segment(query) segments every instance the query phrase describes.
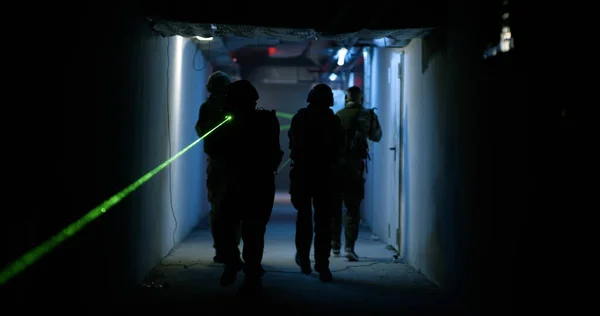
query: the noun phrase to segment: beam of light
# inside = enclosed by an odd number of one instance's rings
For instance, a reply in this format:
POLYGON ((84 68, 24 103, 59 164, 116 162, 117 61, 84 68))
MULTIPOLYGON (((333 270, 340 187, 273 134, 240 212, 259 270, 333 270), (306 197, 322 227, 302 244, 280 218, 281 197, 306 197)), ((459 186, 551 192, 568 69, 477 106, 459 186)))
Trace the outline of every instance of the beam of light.
POLYGON ((280 128, 281 131, 289 130, 291 126, 291 124, 287 124, 285 125, 281 125, 280 128))
POLYGON ((288 158, 287 160, 280 165, 277 171, 278 174, 284 167, 285 167, 290 163, 291 159, 292 158, 288 158))
POLYGON ((5 267, 0 272, 0 285, 3 285, 18 274, 39 260, 44 255, 50 252, 60 244, 77 233, 88 224, 97 218, 118 203, 132 192, 138 188, 163 169, 190 149, 226 122, 233 118, 227 115, 222 122, 206 133, 201 137, 143 176, 121 191, 111 197, 87 213, 82 217, 66 227, 58 233, 24 254, 13 262, 5 267))
POLYGON ((195 36, 196 39, 200 41, 212 41, 213 39, 213 37, 207 37, 195 36))
POLYGON ((283 112, 276 112, 276 116, 280 117, 281 118, 288 119, 292 119, 294 115, 294 114, 287 113, 283 112))

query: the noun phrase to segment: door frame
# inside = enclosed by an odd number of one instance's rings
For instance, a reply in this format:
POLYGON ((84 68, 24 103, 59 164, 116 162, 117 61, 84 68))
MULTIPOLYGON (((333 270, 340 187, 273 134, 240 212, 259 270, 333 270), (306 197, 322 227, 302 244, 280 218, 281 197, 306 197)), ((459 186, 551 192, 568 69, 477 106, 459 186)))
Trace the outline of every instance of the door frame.
POLYGON ((399 148, 398 152, 399 166, 399 178, 398 191, 397 193, 399 198, 398 209, 398 229, 396 233, 396 241, 398 254, 402 257, 404 256, 403 238, 406 228, 406 223, 405 218, 407 206, 406 201, 406 187, 405 178, 406 166, 405 155, 406 118, 407 110, 405 102, 404 89, 405 53, 403 50, 400 54, 400 62, 398 65, 398 73, 400 97, 399 103, 400 107, 398 112, 399 116, 399 148))

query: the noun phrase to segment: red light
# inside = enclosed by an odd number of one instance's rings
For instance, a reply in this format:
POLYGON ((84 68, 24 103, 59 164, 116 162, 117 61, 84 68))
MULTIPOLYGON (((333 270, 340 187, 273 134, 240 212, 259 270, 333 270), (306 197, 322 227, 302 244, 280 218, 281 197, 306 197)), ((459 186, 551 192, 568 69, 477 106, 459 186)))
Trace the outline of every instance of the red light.
POLYGON ((268 54, 271 55, 275 54, 276 50, 276 48, 274 47, 269 47, 268 50, 268 54))

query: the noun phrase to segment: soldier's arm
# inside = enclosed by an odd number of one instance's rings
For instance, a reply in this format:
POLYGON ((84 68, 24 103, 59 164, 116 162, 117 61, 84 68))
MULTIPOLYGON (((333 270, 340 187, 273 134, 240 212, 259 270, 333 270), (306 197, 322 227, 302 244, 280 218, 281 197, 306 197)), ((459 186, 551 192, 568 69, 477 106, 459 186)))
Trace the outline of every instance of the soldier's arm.
POLYGON ((345 149, 346 135, 345 130, 342 125, 340 117, 336 115, 334 121, 334 134, 335 136, 334 140, 336 144, 335 148, 337 149, 336 158, 337 162, 341 158, 344 153, 345 149))
POLYGON ((378 142, 381 140, 382 136, 382 129, 379 122, 378 117, 374 112, 375 111, 371 111, 370 128, 368 136, 369 140, 373 141, 374 142, 378 142))
POLYGON ((203 118, 204 117, 203 112, 203 108, 204 104, 203 103, 200 107, 199 111, 198 118, 197 122, 195 126, 196 134, 197 132, 198 137, 200 137, 202 136, 202 132, 203 118))
POLYGON ((202 137, 209 130, 210 119, 210 115, 211 115, 208 102, 204 102, 200 107, 199 112, 199 116, 195 127, 198 137, 202 137))
POLYGON ((288 148, 290 151, 293 147, 293 143, 294 139, 293 138, 293 134, 295 123, 295 117, 293 117, 290 124, 290 128, 289 128, 287 133, 289 141, 288 144, 288 148))

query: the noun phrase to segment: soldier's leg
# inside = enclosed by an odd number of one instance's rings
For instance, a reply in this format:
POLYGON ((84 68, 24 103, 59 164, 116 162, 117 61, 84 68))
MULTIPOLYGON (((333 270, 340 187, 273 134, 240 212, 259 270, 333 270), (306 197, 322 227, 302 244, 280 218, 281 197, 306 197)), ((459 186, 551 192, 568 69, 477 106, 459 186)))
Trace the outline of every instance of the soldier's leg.
POLYGON ((218 263, 224 263, 224 259, 222 254, 217 246, 217 242, 218 224, 217 214, 218 214, 217 208, 218 210, 218 204, 214 203, 211 203, 211 209, 209 213, 209 224, 211 232, 213 239, 213 247, 215 250, 215 255, 213 258, 213 262, 218 263))
MULTIPOLYGON (((212 235, 213 235, 213 241, 215 240, 216 232, 218 229, 219 222, 217 219, 220 212, 221 205, 225 195, 226 184, 223 175, 224 171, 223 163, 216 161, 211 161, 209 158, 208 162, 207 173, 207 179, 206 183, 207 185, 208 199, 211 205, 211 208, 209 214, 209 223, 212 235)), ((224 260, 220 250, 217 246, 216 242, 212 242, 215 249, 215 255, 212 261, 223 264, 224 260)))
MULTIPOLYGON (((244 271, 246 275, 259 276, 260 274, 261 263, 263 255, 264 245, 264 235, 266 228, 266 226, 260 217, 247 217, 242 220, 242 236, 244 243, 242 257, 244 261, 244 271)), ((255 211, 259 210, 253 209, 255 211)))
POLYGON ((310 263, 310 252, 312 244, 313 234, 313 225, 312 212, 311 197, 305 192, 297 192, 291 196, 292 202, 297 211, 295 242, 296 250, 296 262, 301 268, 302 272, 307 274, 311 272, 310 263))
POLYGON ((361 202, 364 196, 364 179, 359 179, 348 184, 348 193, 345 197, 344 202, 347 210, 344 223, 345 229, 345 257, 350 261, 357 261, 358 257, 355 252, 355 244, 358 237, 361 216, 360 207, 361 202))
POLYGON ((306 185, 291 176, 290 189, 291 201, 294 207, 297 211, 295 241, 296 251, 295 262, 301 269, 302 273, 309 274, 313 271, 310 265, 310 251, 312 243, 313 233, 312 206, 311 196, 307 189, 306 185))
POLYGON ((209 213, 209 228, 210 228, 213 239, 213 248, 215 248, 216 249, 214 241, 215 239, 215 231, 214 226, 215 228, 216 212, 216 203, 210 202, 210 208, 211 206, 209 213))
POLYGON ((240 243, 241 245, 242 235, 241 230, 242 226, 240 223, 240 225, 235 227, 235 229, 236 243, 239 248, 240 243))
POLYGON ((331 272, 329 269, 329 260, 331 249, 332 249, 330 236, 332 235, 332 228, 333 214, 335 202, 335 198, 329 192, 323 191, 325 192, 318 192, 314 197, 314 201, 315 215, 314 213, 315 231, 314 233, 315 237, 315 270, 319 272, 321 281, 327 282, 332 280, 331 272))
POLYGON ((243 251, 243 257, 245 264, 244 268, 245 276, 244 289, 256 289, 261 287, 261 280, 263 273, 262 262, 264 251, 264 238, 266 230, 272 211, 275 191, 275 187, 272 183, 272 189, 267 185, 261 188, 269 188, 261 192, 257 192, 254 197, 247 199, 251 202, 253 213, 245 212, 242 222, 242 237, 244 242, 243 251))
POLYGON ((213 176, 211 172, 212 170, 210 160, 210 158, 207 158, 206 178, 207 198, 210 204, 209 219, 209 226, 213 239, 213 248, 216 249, 215 244, 215 235, 214 228, 216 208, 216 203, 214 202, 212 189, 214 180, 212 178, 213 176))
POLYGON ((343 214, 343 198, 341 194, 334 195, 332 222, 332 225, 331 229, 332 233, 331 243, 331 247, 334 255, 340 255, 341 243, 342 228, 343 214))
POLYGON ((236 243, 236 229, 240 224, 240 220, 238 207, 235 202, 238 199, 233 195, 225 198, 218 211, 216 214, 215 226, 216 236, 216 247, 223 259, 224 266, 224 271, 221 277, 221 285, 226 286, 235 283, 236 275, 242 268, 242 263, 240 259, 240 254, 239 249, 236 243))

